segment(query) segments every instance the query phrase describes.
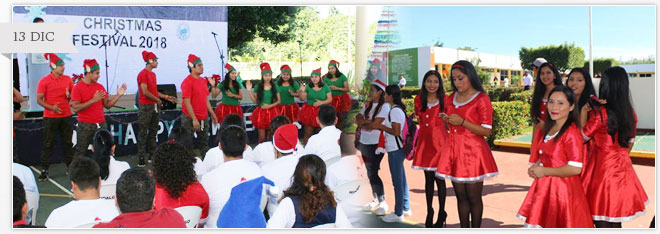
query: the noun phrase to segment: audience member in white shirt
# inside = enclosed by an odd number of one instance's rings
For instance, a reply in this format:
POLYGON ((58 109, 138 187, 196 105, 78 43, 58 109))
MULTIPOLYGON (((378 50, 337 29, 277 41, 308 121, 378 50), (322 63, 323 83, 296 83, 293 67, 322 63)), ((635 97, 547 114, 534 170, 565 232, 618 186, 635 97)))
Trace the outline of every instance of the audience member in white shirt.
POLYGON ((270 217, 272 216, 277 208, 278 202, 282 195, 282 191, 288 189, 292 182, 292 177, 298 162, 299 157, 295 150, 298 143, 298 130, 295 124, 286 124, 276 130, 272 141, 273 146, 276 150, 276 160, 266 163, 262 168, 264 176, 274 182, 276 191, 269 198, 267 208, 270 217))
MULTIPOLYGON (((207 192, 210 200, 209 213, 205 228, 216 228, 217 219, 225 204, 229 198, 233 187, 245 181, 248 181, 262 176, 261 168, 254 163, 243 159, 243 153, 247 140, 247 135, 244 129, 239 126, 235 126, 229 125, 220 132, 219 137, 220 141, 219 145, 223 151, 224 163, 204 175, 201 182, 202 185, 207 192)), ((265 196, 264 192, 261 196, 265 196)))
POLYGON ((337 122, 336 111, 331 105, 324 105, 319 108, 318 115, 316 119, 319 124, 322 128, 318 133, 310 137, 301 155, 314 154, 322 158, 326 162, 330 159, 337 157, 340 157, 340 150, 338 142, 341 132, 341 131, 334 126, 337 122))
POLYGON ((268 132, 267 141, 262 142, 255 147, 252 154, 244 157, 244 159, 253 162, 262 167, 269 162, 276 160, 276 151, 273 145, 272 139, 275 132, 278 128, 284 125, 291 123, 287 117, 282 115, 278 115, 272 119, 268 132))
POLYGON ((39 205, 39 193, 36 181, 34 175, 31 170, 31 169, 21 164, 13 163, 12 168, 13 175, 17 177, 20 181, 26 194, 29 193, 37 200, 28 200, 27 203, 28 209, 27 213, 29 213, 25 220, 26 220, 29 225, 35 222, 32 219, 32 212, 34 212, 38 209, 39 205))
MULTIPOLYGON (((205 173, 209 172, 223 164, 225 160, 224 161, 223 151, 220 145, 219 139, 222 131, 231 125, 235 125, 245 130, 245 124, 242 117, 236 114, 231 114, 226 116, 223 120, 217 133, 216 141, 218 142, 218 147, 214 147, 208 150, 206 153, 202 163, 205 173)), ((244 148, 243 154, 242 154, 244 158, 248 158, 252 157, 252 148, 246 144, 244 148)))
POLYGON ((68 203, 52 211, 45 223, 46 228, 73 228, 85 224, 101 221, 109 221, 119 215, 119 213, 114 200, 104 199, 99 198, 99 189, 101 181, 99 174, 99 167, 95 161, 85 157, 78 157, 73 160, 69 167, 68 172, 75 200, 68 203))
POLYGON ((321 225, 334 223, 337 228, 350 228, 353 226, 346 216, 342 207, 336 203, 333 194, 330 190, 324 183, 325 175, 326 171, 325 164, 321 158, 315 155, 305 155, 300 158, 295 170, 293 180, 291 187, 284 192, 283 198, 275 212, 268 221, 268 228, 308 228, 321 225))

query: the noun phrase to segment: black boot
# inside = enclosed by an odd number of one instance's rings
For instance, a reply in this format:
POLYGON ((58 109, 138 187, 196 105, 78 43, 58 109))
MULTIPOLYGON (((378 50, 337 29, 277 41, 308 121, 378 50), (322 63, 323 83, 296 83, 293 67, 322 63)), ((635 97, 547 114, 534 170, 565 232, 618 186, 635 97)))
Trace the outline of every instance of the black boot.
POLYGON ((447 213, 444 211, 440 212, 439 212, 437 221, 436 222, 433 226, 435 228, 444 228, 446 227, 446 223, 447 213))
POLYGON ((433 208, 428 208, 427 211, 427 215, 425 223, 425 227, 428 228, 432 228, 434 226, 432 222, 433 218, 434 211, 433 208))

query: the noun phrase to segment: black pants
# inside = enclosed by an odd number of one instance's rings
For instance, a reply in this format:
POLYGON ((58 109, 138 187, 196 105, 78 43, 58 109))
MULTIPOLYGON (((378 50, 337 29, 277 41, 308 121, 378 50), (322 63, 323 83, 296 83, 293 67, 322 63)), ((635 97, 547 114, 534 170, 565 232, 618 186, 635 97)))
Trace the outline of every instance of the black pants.
POLYGON ((380 164, 385 154, 376 154, 375 152, 378 146, 377 144, 372 145, 368 145, 360 144, 360 151, 363 157, 367 171, 368 178, 375 198, 376 196, 382 202, 385 198, 383 183, 381 179, 378 174, 380 168, 380 164))
POLYGON ((158 104, 140 104, 139 108, 138 117, 138 122, 140 126, 138 136, 138 152, 137 154, 139 159, 144 160, 145 158, 150 159, 153 153, 156 149, 156 140, 155 138, 158 130, 159 122, 159 114, 160 108, 156 109, 158 104))
POLYGON ((48 169, 51 163, 51 157, 56 139, 56 135, 59 135, 61 141, 61 145, 65 162, 67 166, 71 163, 73 156, 73 146, 72 139, 73 129, 72 118, 70 117, 56 118, 43 118, 44 127, 43 144, 41 159, 42 169, 48 169))

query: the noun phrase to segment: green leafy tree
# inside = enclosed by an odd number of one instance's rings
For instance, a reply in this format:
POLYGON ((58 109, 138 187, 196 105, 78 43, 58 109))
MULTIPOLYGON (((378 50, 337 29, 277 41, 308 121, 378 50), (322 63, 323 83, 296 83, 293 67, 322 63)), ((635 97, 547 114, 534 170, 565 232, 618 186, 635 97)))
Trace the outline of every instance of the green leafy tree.
POLYGON ((619 61, 619 64, 623 65, 640 64, 655 64, 655 58, 654 56, 650 56, 646 58, 633 58, 629 60, 625 61, 619 61))
POLYGON ((544 46, 533 48, 522 47, 519 52, 519 57, 521 61, 521 66, 525 67, 529 67, 529 64, 533 62, 536 58, 541 57, 552 63, 561 71, 569 70, 570 69, 583 66, 585 54, 583 49, 575 45, 575 43, 569 44, 567 42, 559 46, 555 45, 544 46))
POLYGON ((458 50, 471 51, 475 51, 479 48, 473 48, 469 46, 463 46, 465 47, 460 47, 456 49, 458 50))
MULTIPOLYGON (((594 71, 593 69, 594 74, 590 74, 593 76, 602 72, 611 67, 619 65, 619 63, 616 59, 612 58, 598 58, 593 61, 594 65, 594 71)), ((584 63, 584 69, 589 70, 589 63, 588 61, 584 63)))
POLYGON ((256 37, 260 37, 275 44, 290 40, 292 27, 289 27, 295 18, 294 18, 300 7, 290 6, 230 6, 228 9, 228 48, 235 48, 239 47, 245 43, 251 41, 256 37))

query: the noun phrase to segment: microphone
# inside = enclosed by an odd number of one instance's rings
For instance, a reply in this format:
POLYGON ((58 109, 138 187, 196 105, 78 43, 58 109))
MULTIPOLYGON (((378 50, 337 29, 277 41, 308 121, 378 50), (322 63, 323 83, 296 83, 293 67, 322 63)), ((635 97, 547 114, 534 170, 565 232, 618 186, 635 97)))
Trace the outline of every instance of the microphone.
POLYGON ((217 36, 218 34, 214 32, 210 32, 213 34, 211 35, 217 36))

